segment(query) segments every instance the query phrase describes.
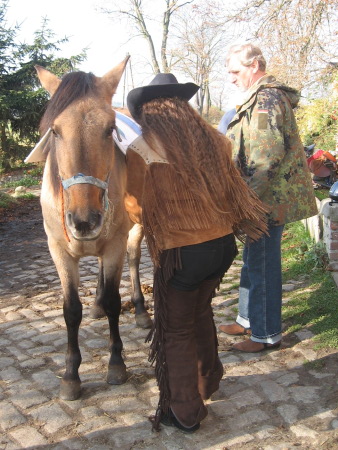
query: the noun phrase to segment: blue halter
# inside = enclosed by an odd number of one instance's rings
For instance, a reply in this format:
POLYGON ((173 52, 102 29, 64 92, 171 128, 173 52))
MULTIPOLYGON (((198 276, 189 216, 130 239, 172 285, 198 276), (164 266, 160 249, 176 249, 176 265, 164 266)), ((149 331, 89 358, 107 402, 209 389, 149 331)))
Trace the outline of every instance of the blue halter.
POLYGON ((73 185, 78 184, 91 184, 104 190, 104 200, 105 210, 107 210, 109 205, 108 198, 108 183, 91 176, 87 176, 81 173, 79 173, 70 178, 65 180, 61 180, 63 188, 66 190, 73 185))

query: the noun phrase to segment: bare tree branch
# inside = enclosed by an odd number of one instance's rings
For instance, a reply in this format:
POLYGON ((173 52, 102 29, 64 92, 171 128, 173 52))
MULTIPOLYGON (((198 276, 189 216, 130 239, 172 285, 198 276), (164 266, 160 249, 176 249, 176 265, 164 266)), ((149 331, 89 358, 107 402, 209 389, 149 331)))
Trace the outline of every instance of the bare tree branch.
POLYGON ((149 23, 156 20, 154 13, 150 14, 151 20, 145 13, 145 2, 142 0, 125 0, 123 8, 119 6, 119 0, 110 0, 111 8, 105 7, 100 10, 112 18, 117 17, 131 23, 145 40, 148 46, 152 67, 154 73, 165 72, 169 72, 171 64, 168 63, 168 41, 170 34, 170 27, 173 16, 177 14, 178 10, 195 1, 195 0, 186 1, 182 3, 180 0, 164 0, 165 3, 161 21, 158 15, 158 22, 161 23, 162 31, 161 46, 157 53, 153 32, 150 31, 149 23), (161 67, 160 66, 157 54, 160 55, 161 67), (128 5, 126 7, 126 1, 128 5))
POLYGON ((255 40, 261 47, 269 60, 269 69, 275 73, 279 79, 300 89, 309 83, 314 83, 316 80, 310 67, 322 65, 323 59, 337 57, 337 23, 338 19, 337 0, 256 0, 243 2, 226 17, 227 24, 238 24, 243 30, 250 25, 252 32, 247 37, 255 40))

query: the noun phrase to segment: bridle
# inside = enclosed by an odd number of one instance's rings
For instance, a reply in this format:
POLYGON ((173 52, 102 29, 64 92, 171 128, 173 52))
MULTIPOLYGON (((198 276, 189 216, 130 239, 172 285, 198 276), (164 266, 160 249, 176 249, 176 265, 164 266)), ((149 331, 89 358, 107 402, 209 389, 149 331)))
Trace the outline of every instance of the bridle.
MULTIPOLYGON (((91 184, 95 186, 104 190, 104 195, 103 199, 104 203, 104 210, 107 211, 109 206, 108 195, 108 188, 109 174, 107 178, 107 181, 103 181, 94 177, 82 174, 83 173, 78 173, 72 177, 65 180, 61 179, 61 183, 64 190, 66 190, 70 187, 76 184, 91 184)), ((122 140, 117 126, 115 126, 114 129, 116 131, 117 139, 121 142, 122 140)))
POLYGON ((76 184, 90 184, 100 188, 104 190, 104 208, 106 212, 109 206, 108 197, 108 186, 109 174, 106 182, 98 179, 94 177, 85 175, 81 173, 78 173, 72 177, 65 180, 61 179, 61 183, 63 187, 64 190, 66 190, 71 186, 75 185, 76 184))

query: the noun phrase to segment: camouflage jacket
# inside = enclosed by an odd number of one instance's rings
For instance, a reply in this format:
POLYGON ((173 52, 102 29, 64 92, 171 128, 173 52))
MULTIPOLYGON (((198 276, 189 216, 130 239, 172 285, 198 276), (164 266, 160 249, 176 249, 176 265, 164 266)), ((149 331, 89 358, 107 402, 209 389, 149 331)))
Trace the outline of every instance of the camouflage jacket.
POLYGON ((299 135, 293 109, 298 103, 299 95, 297 91, 277 82, 274 77, 265 75, 252 86, 247 93, 246 99, 241 106, 237 107, 236 113, 228 127, 227 136, 233 143, 233 157, 250 187, 254 190, 263 202, 270 207, 269 221, 270 225, 280 225, 316 215, 318 213, 310 174, 306 161, 305 153, 299 135))

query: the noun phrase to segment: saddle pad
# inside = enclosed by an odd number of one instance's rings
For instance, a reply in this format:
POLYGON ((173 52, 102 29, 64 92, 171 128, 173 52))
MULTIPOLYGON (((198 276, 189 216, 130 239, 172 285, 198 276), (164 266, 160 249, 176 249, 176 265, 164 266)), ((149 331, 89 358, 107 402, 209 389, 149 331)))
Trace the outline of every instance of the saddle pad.
MULTIPOLYGON (((125 154, 128 147, 137 137, 141 135, 141 129, 139 125, 132 119, 125 115, 115 110, 116 116, 116 125, 119 131, 120 141, 115 130, 113 132, 113 137, 114 141, 120 150, 125 154)), ((45 135, 42 137, 33 149, 25 159, 24 162, 27 163, 37 162, 41 162, 46 160, 46 156, 43 152, 44 147, 47 141, 52 130, 49 128, 45 135)))

